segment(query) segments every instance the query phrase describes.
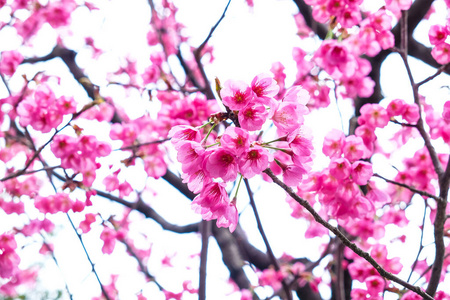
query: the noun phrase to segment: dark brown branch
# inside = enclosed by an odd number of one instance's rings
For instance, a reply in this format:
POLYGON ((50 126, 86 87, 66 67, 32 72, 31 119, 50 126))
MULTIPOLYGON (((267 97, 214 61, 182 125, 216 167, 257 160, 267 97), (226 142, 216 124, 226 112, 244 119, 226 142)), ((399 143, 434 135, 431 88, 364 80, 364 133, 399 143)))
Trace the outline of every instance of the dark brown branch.
POLYGON ((199 223, 190 224, 182 226, 173 224, 167 221, 163 218, 152 208, 143 202, 139 201, 134 203, 123 200, 123 199, 96 189, 96 191, 98 196, 100 196, 123 205, 129 208, 134 209, 140 212, 148 218, 152 219, 160 225, 163 229, 174 232, 179 233, 190 233, 199 231, 199 223))

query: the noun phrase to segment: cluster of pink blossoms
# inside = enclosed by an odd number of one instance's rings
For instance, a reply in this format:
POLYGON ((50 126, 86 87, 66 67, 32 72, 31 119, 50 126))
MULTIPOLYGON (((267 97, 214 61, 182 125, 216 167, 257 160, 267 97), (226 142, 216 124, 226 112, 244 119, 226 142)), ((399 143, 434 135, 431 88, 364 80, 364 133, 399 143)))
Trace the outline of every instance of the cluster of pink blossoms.
POLYGON ((288 185, 294 187, 298 185, 308 168, 312 148, 310 139, 302 135, 303 116, 309 112, 306 106, 309 99, 309 94, 298 86, 289 89, 283 97, 279 99, 273 98, 279 93, 279 87, 273 77, 264 73, 255 77, 250 86, 241 81, 226 81, 220 92, 222 102, 226 107, 228 112, 214 114, 211 119, 215 124, 231 118, 240 127, 228 126, 220 137, 213 141, 203 133, 203 126, 195 127, 183 125, 174 127, 169 134, 172 138, 172 143, 178 152, 177 159, 182 164, 183 178, 192 192, 200 194, 193 200, 192 207, 206 220, 217 219, 218 227, 229 227, 232 232, 236 227, 238 219, 238 213, 236 207, 236 199, 230 201, 226 188, 226 183, 236 180, 238 174, 246 178, 251 178, 259 174, 269 167, 277 174, 282 174, 284 182, 288 185), (251 132, 263 129, 263 125, 270 119, 276 127, 278 137, 272 142, 266 143, 259 140, 259 136, 251 132), (270 149, 278 150, 274 156, 270 149))
POLYGON ((58 212, 62 212, 66 213, 70 210, 73 210, 75 212, 82 212, 85 206, 85 203, 79 200, 75 201, 70 198, 69 194, 63 193, 57 193, 57 194, 44 197, 42 196, 36 196, 34 204, 35 206, 40 212, 53 214, 58 212))
POLYGON ((25 40, 30 39, 44 24, 48 23, 54 28, 65 26, 69 24, 71 14, 78 6, 74 0, 65 0, 59 1, 49 1, 43 6, 40 2, 38 6, 32 1, 12 1, 11 5, 11 15, 14 17, 11 23, 17 31, 18 34, 25 40), (16 18, 16 10, 26 9, 32 12, 24 21, 22 18, 16 18))
POLYGON ((81 173, 83 176, 83 184, 88 187, 90 187, 95 179, 96 175, 95 172, 101 166, 96 161, 97 157, 104 157, 110 154, 111 150, 111 146, 107 142, 98 141, 95 136, 83 135, 77 137, 73 137, 65 135, 56 135, 51 144, 51 150, 56 157, 61 159, 61 166, 65 169, 71 169, 76 173, 81 173))
POLYGON ((358 24, 361 20, 360 4, 364 1, 362 0, 349 0, 345 1, 341 0, 306 0, 305 3, 312 6, 313 10, 313 16, 315 20, 321 23, 326 23, 334 16, 336 17, 336 21, 340 23, 343 27, 348 28, 358 24))
POLYGON ((434 47, 431 52, 434 59, 440 64, 446 64, 450 62, 450 44, 447 40, 450 33, 450 21, 448 21, 446 26, 440 25, 435 25, 431 26, 428 34, 430 42, 434 47))
POLYGON ((20 261, 20 257, 16 253, 17 244, 13 234, 3 233, 0 237, 0 278, 8 278, 14 275, 18 270, 18 266, 20 261))
POLYGON ((76 113, 76 104, 73 98, 63 96, 59 98, 57 98, 50 87, 46 84, 40 84, 33 93, 20 102, 17 108, 17 113, 20 118, 19 120, 19 124, 24 127, 31 125, 35 130, 47 133, 56 128, 62 123, 64 115, 76 113))
POLYGON ((4 75, 12 76, 15 72, 17 68, 23 60, 23 56, 17 51, 15 50, 11 50, 13 51, 5 51, 1 53, 0 68, 0 73, 4 75))

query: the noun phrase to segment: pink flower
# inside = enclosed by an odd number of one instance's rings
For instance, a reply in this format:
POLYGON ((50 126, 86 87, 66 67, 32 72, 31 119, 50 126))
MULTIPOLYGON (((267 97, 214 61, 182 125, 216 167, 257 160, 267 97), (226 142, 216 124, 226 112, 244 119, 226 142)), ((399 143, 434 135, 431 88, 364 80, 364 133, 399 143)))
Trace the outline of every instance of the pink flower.
POLYGON ((64 115, 68 114, 72 114, 76 112, 76 103, 72 97, 61 96, 56 102, 60 112, 64 115))
POLYGON ((292 132, 299 128, 301 124, 303 124, 304 120, 302 112, 299 104, 291 102, 281 102, 276 109, 272 117, 272 120, 275 126, 279 129, 281 134, 291 133, 292 132))
POLYGON ((350 28, 354 26, 359 24, 362 18, 361 15, 360 11, 358 6, 354 6, 352 7, 348 7, 342 10, 337 16, 337 20, 342 26, 346 28, 350 28))
POLYGON ((360 113, 361 111, 361 115, 358 119, 358 122, 360 125, 367 124, 373 127, 378 127, 382 128, 386 126, 387 125, 389 121, 389 117, 386 110, 381 105, 377 104, 366 104, 361 108, 360 113))
POLYGON ((187 183, 189 190, 196 194, 200 192, 203 188, 203 187, 211 182, 212 182, 211 178, 206 174, 204 169, 200 168, 194 172, 189 174, 183 173, 181 175, 182 178, 184 183, 187 183))
POLYGON ((362 161, 357 161, 352 164, 351 169, 351 175, 354 182, 359 185, 366 185, 368 181, 371 177, 373 174, 372 166, 370 163, 362 161))
POLYGON ((164 160, 163 157, 157 156, 146 156, 144 159, 144 168, 148 176, 152 177, 156 179, 157 179, 166 174, 167 170, 167 165, 164 160))
POLYGON ((239 110, 243 108, 249 104, 253 99, 254 95, 252 89, 245 83, 241 81, 228 80, 224 83, 224 87, 221 89, 220 94, 222 98, 223 104, 232 110, 239 110))
POLYGON ((402 116, 408 123, 413 124, 417 123, 420 117, 419 112, 419 107, 414 103, 412 104, 408 104, 406 105, 406 109, 402 116))
POLYGON ((449 63, 450 61, 450 44, 446 43, 440 43, 434 47, 431 52, 431 53, 433 57, 438 63, 443 65, 449 63))
POLYGON ((235 230, 238 220, 238 213, 235 204, 230 202, 225 187, 225 183, 217 182, 211 182, 205 186, 197 197, 193 201, 191 205, 195 212, 200 213, 204 220, 208 220, 217 219, 217 227, 229 227, 231 232, 235 230))
POLYGON ((351 165, 349 161, 347 159, 343 158, 339 158, 332 160, 329 167, 331 175, 339 180, 343 180, 349 177, 351 170, 351 165))
POLYGON ((70 198, 68 194, 64 193, 56 193, 58 194, 47 196, 48 197, 38 196, 36 197, 34 205, 40 212, 54 214, 58 212, 62 212, 66 213, 73 207, 74 201, 70 198))
POLYGON ((245 152, 249 149, 250 145, 249 135, 247 131, 241 128, 231 126, 227 127, 224 133, 221 138, 220 142, 222 147, 232 152, 237 156, 239 156, 245 152))
POLYGON ((91 229, 91 224, 95 222, 96 218, 96 214, 89 213, 85 215, 85 220, 81 221, 79 227, 83 233, 86 233, 90 231, 91 229))
POLYGON ((239 162, 239 169, 241 174, 246 178, 250 178, 258 174, 261 174, 263 170, 265 170, 273 159, 273 157, 270 152, 266 149, 258 146, 254 146, 241 156, 239 162))
POLYGON ((115 247, 116 239, 116 231, 107 226, 104 226, 103 230, 100 236, 100 239, 102 239, 104 243, 104 244, 102 248, 102 252, 105 254, 111 254, 113 251, 115 247))
POLYGON ((287 185, 291 187, 295 187, 302 181, 303 177, 306 173, 306 171, 302 166, 294 164, 290 165, 286 165, 282 166, 283 172, 283 182, 287 185))
POLYGON ((283 91, 285 86, 285 83, 286 75, 284 72, 285 67, 279 62, 275 62, 277 63, 273 63, 271 68, 270 70, 274 75, 274 79, 277 83, 280 88, 280 91, 283 91))
POLYGON ((402 115, 405 112, 406 108, 406 102, 402 99, 394 99, 388 104, 387 109, 386 109, 389 116, 390 117, 402 115))
POLYGON ((362 138, 354 135, 352 135, 345 138, 343 147, 342 148, 343 153, 345 158, 346 158, 350 161, 355 161, 360 159, 364 157, 365 152, 366 148, 364 145, 362 138))
POLYGON ((264 106, 260 104, 256 104, 254 105, 249 105, 239 111, 238 115, 238 119, 240 124, 242 128, 251 131, 260 130, 265 122, 269 114, 264 106))
POLYGON ((229 150, 221 148, 215 149, 206 161, 206 170, 208 171, 212 178, 222 178, 225 182, 235 180, 237 175, 238 168, 237 159, 235 155, 229 150))
POLYGON ((182 168, 183 172, 187 173, 191 173, 196 171, 202 166, 205 155, 205 150, 199 143, 192 141, 185 141, 187 142, 177 144, 179 145, 177 156, 177 160, 182 163, 182 168))
POLYGON ((433 45, 437 45, 437 44, 445 42, 446 39, 448 35, 448 32, 446 27, 442 25, 432 25, 429 30, 428 37, 429 35, 430 43, 433 45))
POLYGON ((59 2, 52 2, 48 3, 43 10, 42 15, 45 19, 53 28, 57 28, 68 24, 70 20, 70 16, 72 12, 77 6, 75 2, 70 0, 59 2))
POLYGON ((444 104, 444 106, 442 116, 444 120, 449 121, 450 121, 450 101, 446 101, 444 104))
POLYGON ((310 132, 305 129, 301 128, 298 133, 293 134, 288 136, 289 142, 289 146, 296 156, 311 156, 312 152, 313 152, 312 137, 310 132))
POLYGON ((259 101, 264 104, 268 104, 271 98, 275 97, 278 93, 280 89, 275 80, 274 80, 272 75, 263 73, 258 75, 252 80, 251 85, 252 90, 255 95, 257 101, 259 101))
POLYGON ((12 76, 15 72, 17 68, 23 60, 23 56, 16 50, 11 50, 13 51, 6 51, 2 52, 1 56, 0 65, 0 73, 4 75, 12 76))
POLYGON ((300 104, 299 110, 304 114, 308 114, 308 109, 305 107, 308 103, 310 99, 310 96, 308 91, 304 89, 300 86, 293 86, 287 90, 285 95, 283 98, 283 102, 290 102, 300 104))
POLYGON ((220 208, 215 214, 217 219, 216 224, 218 228, 222 227, 229 228, 230 232, 234 232, 237 226, 238 222, 238 217, 239 217, 237 209, 234 203, 230 203, 227 205, 225 205, 220 208))
POLYGON ((325 136, 323 145, 322 152, 326 155, 331 158, 334 157, 340 157, 342 153, 342 147, 344 143, 344 140, 345 136, 343 132, 339 130, 335 129, 333 129, 325 136))
POLYGON ((197 197, 193 200, 192 205, 196 212, 200 212, 203 216, 207 216, 211 217, 214 212, 219 208, 225 204, 228 205, 229 201, 228 195, 225 188, 226 184, 222 182, 212 182, 205 186, 197 197))
POLYGON ((277 271, 271 268, 262 271, 262 272, 259 276, 259 284, 263 286, 267 286, 266 285, 270 286, 276 291, 280 290, 282 287, 282 283, 281 283, 284 278, 284 275, 282 271, 277 271))
POLYGON ((200 142, 202 139, 201 134, 199 130, 190 126, 184 125, 177 125, 179 126, 175 126, 169 131, 168 136, 171 137, 171 141, 175 148, 177 151, 184 141, 191 141, 200 142))
POLYGON ((150 83, 156 83, 159 78, 160 74, 160 70, 158 66, 154 64, 153 64, 148 67, 147 67, 142 75, 142 78, 145 85, 149 84, 150 83))
POLYGON ((4 249, 0 254, 0 277, 3 278, 8 278, 19 272, 19 270, 18 266, 20 262, 20 258, 16 252, 12 249, 7 248, 9 249, 4 249))
POLYGON ((334 78, 339 79, 343 76, 349 77, 353 75, 357 69, 357 65, 355 57, 351 54, 346 45, 335 40, 325 40, 316 52, 314 58, 317 64, 325 70, 329 74, 334 78))
POLYGON ((130 184, 126 181, 125 181, 119 185, 118 189, 119 193, 119 197, 122 198, 125 196, 128 196, 133 190, 130 184))

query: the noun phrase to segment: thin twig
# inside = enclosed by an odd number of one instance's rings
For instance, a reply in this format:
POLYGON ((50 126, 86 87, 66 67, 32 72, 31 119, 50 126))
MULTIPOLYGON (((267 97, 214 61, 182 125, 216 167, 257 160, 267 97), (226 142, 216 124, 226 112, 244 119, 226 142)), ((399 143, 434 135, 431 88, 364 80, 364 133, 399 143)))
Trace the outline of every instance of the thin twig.
MULTIPOLYGON (((55 132, 47 142, 37 149, 32 149, 34 150, 34 154, 33 155, 28 161, 22 169, 9 175, 4 177, 5 178, 0 179, 2 182, 19 176, 23 175, 30 166, 48 144, 53 141, 53 138, 61 131, 65 128, 71 124, 69 123, 73 120, 73 116, 70 121, 65 124, 64 126, 59 129, 58 130, 57 128, 55 132)), ((31 137, 29 137, 29 140, 32 141, 31 137)))
MULTIPOLYGON (((58 268, 59 269, 61 270, 61 268, 55 255, 53 250, 49 244, 45 241, 45 238, 43 234, 41 232, 40 234, 43 239, 43 243, 45 246, 49 251, 53 260, 58 268)), ((68 285, 66 280, 64 279, 65 288, 68 294, 70 299, 72 300, 73 298, 73 296, 69 289, 68 285)))
POLYGON ((127 250, 128 253, 135 258, 138 263, 139 267, 139 268, 149 281, 154 282, 161 291, 166 290, 157 282, 155 277, 149 273, 147 268, 142 260, 136 253, 134 249, 129 244, 125 239, 121 239, 120 242, 121 242, 126 246, 127 250))
POLYGON ((166 141, 168 141, 172 138, 166 138, 164 139, 147 142, 136 144, 129 146, 124 147, 116 149, 112 150, 114 151, 127 150, 133 150, 139 148, 139 147, 148 145, 164 143, 166 141))
POLYGON ((418 262, 419 257, 424 247, 423 244, 423 240, 425 224, 426 215, 427 209, 427 205, 425 199, 424 201, 424 205, 425 205, 423 217, 422 221, 421 234, 419 248, 416 258, 411 268, 411 270, 407 280, 409 282, 414 271, 418 262))
POLYGON ((381 179, 382 179, 387 182, 392 184, 400 186, 410 190, 411 191, 425 197, 432 198, 439 202, 441 202, 445 200, 437 196, 431 194, 425 191, 419 190, 411 186, 395 181, 388 179, 376 173, 372 175, 381 179))
POLYGON ((231 2, 231 0, 229 0, 221 16, 214 26, 211 29, 208 35, 201 45, 195 50, 196 57, 198 55, 199 55, 204 48, 218 26, 224 18, 229 6, 231 2))
POLYGON ((66 215, 70 223, 80 242, 87 258, 90 264, 92 269, 91 270, 94 274, 99 284, 103 295, 106 299, 107 300, 111 300, 111 299, 107 293, 100 279, 96 270, 95 269, 94 264, 91 259, 87 250, 82 239, 82 237, 80 233, 78 233, 77 229, 71 219, 68 213, 66 213, 66 215))
POLYGON ((202 76, 205 85, 204 90, 205 88, 205 95, 206 95, 208 99, 214 99, 214 95, 208 80, 208 78, 205 71, 202 62, 201 64, 201 59, 202 53, 201 53, 214 32, 224 18, 229 6, 231 2, 231 0, 229 0, 221 16, 214 26, 211 29, 208 35, 204 41, 193 53, 197 64, 197 66, 202 76))
MULTIPOLYGON (((280 271, 280 267, 276 258, 273 252, 269 242, 262 226, 262 223, 259 216, 254 199, 252 190, 251 189, 247 178, 244 178, 244 180, 250 201, 255 217, 257 224, 257 226, 265 245, 270 259, 276 271, 280 271)), ((283 288, 286 295, 287 299, 292 299, 292 295, 289 288, 284 278, 281 283, 282 283, 283 288)))
POLYGON ((443 65, 439 68, 437 69, 436 73, 423 80, 416 84, 417 87, 419 87, 424 84, 432 80, 443 72, 448 68, 450 67, 450 63, 446 63, 448 64, 443 65))

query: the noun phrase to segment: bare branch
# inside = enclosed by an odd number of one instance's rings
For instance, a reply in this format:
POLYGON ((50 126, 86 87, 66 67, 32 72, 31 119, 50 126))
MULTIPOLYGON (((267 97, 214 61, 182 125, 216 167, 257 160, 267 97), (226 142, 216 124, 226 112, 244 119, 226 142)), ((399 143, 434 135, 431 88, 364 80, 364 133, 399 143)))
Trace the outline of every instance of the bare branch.
POLYGON ((431 194, 425 191, 419 190, 411 186, 407 185, 403 183, 397 182, 386 178, 376 173, 372 176, 380 178, 389 183, 397 185, 408 189, 415 193, 419 194, 419 195, 434 199, 439 202, 440 201, 445 201, 445 200, 441 198, 431 194))
MULTIPOLYGON (((262 226, 262 224, 256 206, 254 199, 252 190, 251 189, 247 178, 244 178, 244 182, 246 186, 247 191, 254 214, 257 224, 258 229, 266 247, 269 257, 276 271, 280 271, 280 267, 276 258, 272 250, 269 242, 262 226)), ((287 299, 292 299, 292 295, 290 291, 289 287, 284 279, 283 278, 282 283, 283 289, 286 295, 287 299)))
POLYGON ((216 29, 224 18, 229 6, 231 2, 231 0, 229 0, 223 12, 223 13, 217 22, 211 29, 208 35, 202 44, 196 49, 194 53, 196 57, 201 55, 201 53, 204 48, 213 34, 216 29))
POLYGON ((94 264, 91 259, 85 246, 80 233, 78 233, 77 229, 71 219, 68 213, 66 213, 66 215, 70 223, 80 242, 86 256, 91 266, 91 270, 94 274, 101 288, 102 293, 106 300, 111 300, 99 277, 97 272, 95 269, 94 264))

